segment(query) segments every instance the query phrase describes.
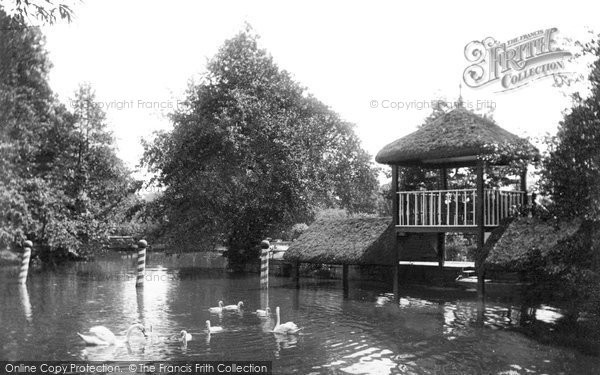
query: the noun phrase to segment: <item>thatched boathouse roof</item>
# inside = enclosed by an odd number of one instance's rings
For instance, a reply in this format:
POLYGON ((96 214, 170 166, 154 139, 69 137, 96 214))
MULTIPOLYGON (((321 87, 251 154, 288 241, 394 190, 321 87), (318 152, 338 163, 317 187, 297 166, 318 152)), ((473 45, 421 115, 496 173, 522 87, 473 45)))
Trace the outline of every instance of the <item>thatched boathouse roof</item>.
POLYGON ((463 107, 459 106, 428 124, 424 125, 414 132, 387 145, 377 154, 376 161, 384 164, 412 166, 426 164, 430 161, 455 158, 466 158, 488 154, 497 154, 504 159, 514 158, 513 149, 537 155, 537 150, 526 140, 500 127, 492 120, 474 113, 463 107))
POLYGON ((561 223, 549 223, 536 218, 519 218, 496 229, 492 234, 485 245, 489 247, 489 253, 485 261, 487 268, 508 271, 525 271, 533 257, 541 259, 545 259, 554 250, 563 243, 574 240, 576 236, 585 235, 589 237, 589 233, 583 234, 583 220, 566 221, 561 223))
POLYGON ((303 263, 346 264, 355 265, 363 264, 380 265, 386 265, 393 264, 395 244, 395 233, 391 217, 381 218, 354 218, 319 220, 310 225, 308 229, 295 241, 290 246, 283 258, 289 261, 299 261, 303 263))

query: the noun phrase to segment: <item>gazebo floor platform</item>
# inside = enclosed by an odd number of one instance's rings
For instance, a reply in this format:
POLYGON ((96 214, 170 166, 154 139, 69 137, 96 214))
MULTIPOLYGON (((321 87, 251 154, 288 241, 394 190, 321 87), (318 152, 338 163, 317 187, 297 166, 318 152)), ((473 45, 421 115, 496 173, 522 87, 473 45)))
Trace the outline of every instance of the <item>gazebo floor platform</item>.
MULTIPOLYGON (((444 268, 460 268, 458 269, 467 268, 474 268, 475 263, 471 261, 444 261, 444 268)), ((399 266, 416 266, 435 267, 439 267, 439 263, 435 261, 399 261, 399 266)))

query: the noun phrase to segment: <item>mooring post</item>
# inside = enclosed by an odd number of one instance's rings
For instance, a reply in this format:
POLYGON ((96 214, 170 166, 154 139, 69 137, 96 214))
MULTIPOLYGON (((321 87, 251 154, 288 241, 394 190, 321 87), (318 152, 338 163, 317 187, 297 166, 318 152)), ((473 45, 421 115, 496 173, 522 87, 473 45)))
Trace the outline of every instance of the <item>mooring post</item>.
POLYGON ((28 271, 30 260, 32 248, 33 245, 31 241, 27 240, 23 242, 23 250, 20 270, 18 278, 18 283, 22 285, 26 284, 27 277, 28 275, 28 271))
POLYGON ((147 241, 143 240, 138 241, 137 274, 136 287, 143 287, 144 283, 145 271, 146 255, 147 241))
POLYGON ((261 243, 261 257, 260 280, 260 287, 263 289, 268 289, 269 285, 269 264, 270 242, 267 240, 263 240, 261 243))
POLYGON ((261 289, 260 292, 260 303, 261 309, 262 309, 266 310, 269 305, 269 290, 267 289, 261 289))
POLYGON ((344 299, 348 297, 349 288, 348 279, 349 265, 347 264, 343 264, 342 267, 343 290, 344 299))
POLYGON ((137 305, 138 319, 141 323, 145 321, 145 317, 144 310, 145 312, 144 297, 144 288, 136 288, 136 299, 137 305))
POLYGON ((298 260, 295 264, 295 270, 294 274, 295 282, 295 286, 298 290, 300 286, 300 264, 301 264, 298 260))

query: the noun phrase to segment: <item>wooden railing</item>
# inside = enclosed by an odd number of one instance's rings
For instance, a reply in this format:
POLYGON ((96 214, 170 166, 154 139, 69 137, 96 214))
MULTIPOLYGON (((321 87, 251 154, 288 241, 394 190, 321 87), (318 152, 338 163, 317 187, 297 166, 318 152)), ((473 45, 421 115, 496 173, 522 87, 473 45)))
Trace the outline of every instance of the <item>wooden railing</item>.
MULTIPOLYGON (((462 226, 477 226, 476 207, 477 194, 475 189, 459 189, 455 190, 399 191, 399 226, 415 227, 462 226)), ((484 189, 484 226, 498 226, 502 219, 515 214, 523 204, 525 192, 519 191, 507 191, 495 189, 484 189)))

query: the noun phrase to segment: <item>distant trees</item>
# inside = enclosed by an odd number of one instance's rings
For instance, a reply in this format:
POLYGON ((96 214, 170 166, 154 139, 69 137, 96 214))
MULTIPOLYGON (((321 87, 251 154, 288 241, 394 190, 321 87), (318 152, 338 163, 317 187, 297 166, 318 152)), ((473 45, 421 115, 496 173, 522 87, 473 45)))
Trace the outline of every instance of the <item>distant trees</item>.
POLYGON ((135 186, 122 162, 116 157, 111 134, 107 131, 103 113, 95 103, 94 94, 89 86, 83 85, 75 95, 75 108, 72 112, 59 102, 48 85, 47 76, 51 65, 43 46, 44 39, 38 29, 19 27, 20 21, 8 16, 0 10, 0 101, 0 246, 5 247, 26 237, 36 242, 37 248, 41 248, 43 256, 58 256, 69 250, 77 250, 95 241, 112 227, 116 207, 135 186))
POLYGON ((231 261, 241 263, 253 255, 245 252, 266 235, 296 223, 307 222, 318 208, 344 208, 352 212, 371 212, 375 211, 376 170, 349 123, 345 122, 325 105, 310 95, 284 71, 280 70, 266 51, 258 47, 256 36, 248 29, 226 41, 217 54, 208 64, 206 75, 200 83, 189 87, 184 107, 171 116, 174 126, 173 132, 158 133, 153 141, 145 144, 144 165, 157 175, 157 181, 166 188, 161 198, 155 202, 173 241, 196 248, 202 244, 212 246, 214 242, 224 240, 229 244, 231 261))

